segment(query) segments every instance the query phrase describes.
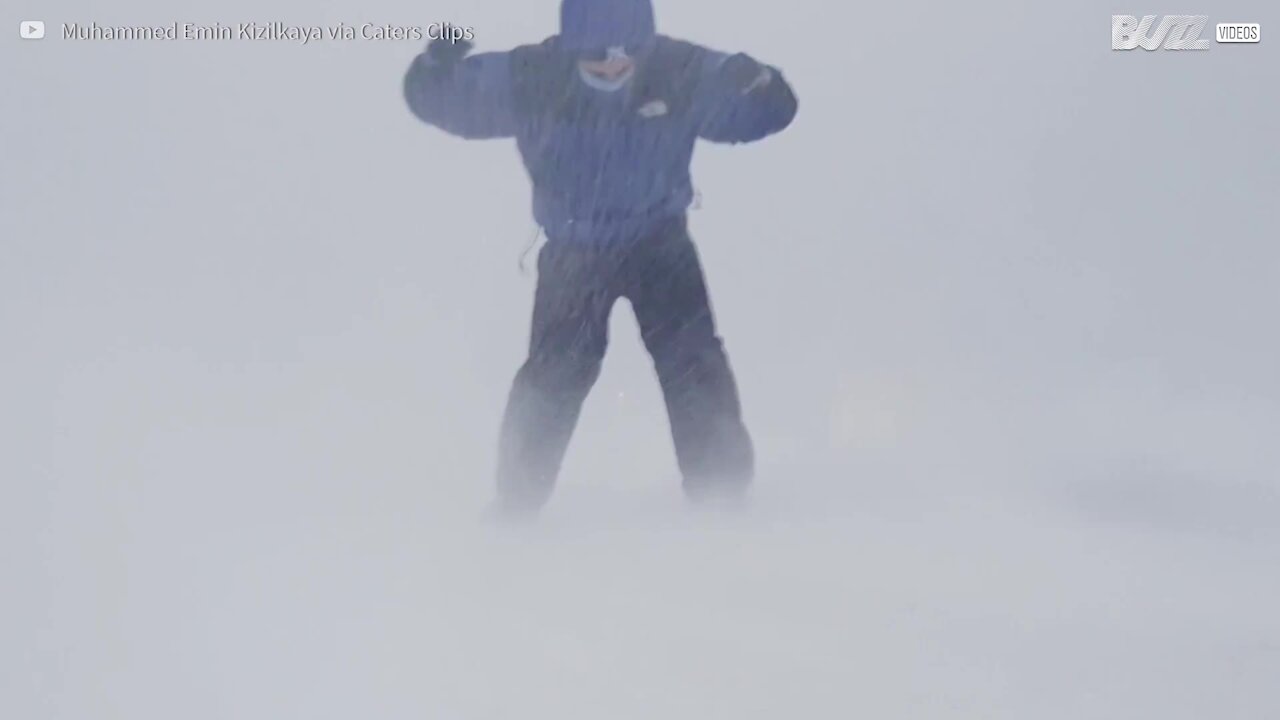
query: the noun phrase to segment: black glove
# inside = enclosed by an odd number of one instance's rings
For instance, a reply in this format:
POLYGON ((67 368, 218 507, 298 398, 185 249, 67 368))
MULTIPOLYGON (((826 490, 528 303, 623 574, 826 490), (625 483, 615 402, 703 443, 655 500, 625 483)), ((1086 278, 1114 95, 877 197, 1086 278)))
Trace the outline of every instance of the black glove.
POLYGON ((459 40, 455 41, 447 38, 438 38, 430 42, 427 47, 426 53, 435 64, 445 66, 454 64, 462 60, 472 49, 473 43, 466 40, 459 40))
POLYGON ((772 77, 772 73, 769 68, 744 53, 737 53, 727 58, 720 66, 719 72, 727 87, 732 88, 743 94, 768 84, 772 77))

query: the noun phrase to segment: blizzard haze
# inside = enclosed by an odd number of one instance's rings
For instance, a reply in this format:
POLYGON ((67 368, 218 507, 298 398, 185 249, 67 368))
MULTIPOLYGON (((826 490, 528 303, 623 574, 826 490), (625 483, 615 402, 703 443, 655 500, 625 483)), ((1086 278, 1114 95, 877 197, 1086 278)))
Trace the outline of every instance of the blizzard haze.
POLYGON ((534 278, 517 264, 534 231, 527 181, 512 141, 464 142, 418 122, 403 104, 400 80, 422 42, 317 43, 89 42, 58 39, 60 23, 270 22, 473 25, 478 50, 506 49, 556 32, 553 0, 166 3, 8 2, 0 60, 0 536, 0 717, 18 720, 373 718, 866 718, 1259 719, 1280 717, 1280 339, 1275 330, 1280 294, 1280 65, 1277 4, 1260 0, 1136 6, 1098 2, 750 3, 656 0, 659 31, 779 65, 799 96, 799 115, 788 130, 753 146, 700 146, 692 171, 703 201, 690 217, 759 457, 756 493, 741 515, 701 514, 684 506, 658 385, 625 301, 615 308, 604 373, 588 400, 554 500, 535 527, 485 525, 502 403, 525 350, 534 278), (1107 30, 1114 14, 1200 13, 1215 22, 1260 22, 1263 42, 1192 52, 1110 51, 1107 30), (33 17, 49 24, 45 41, 20 40, 11 27, 33 17))

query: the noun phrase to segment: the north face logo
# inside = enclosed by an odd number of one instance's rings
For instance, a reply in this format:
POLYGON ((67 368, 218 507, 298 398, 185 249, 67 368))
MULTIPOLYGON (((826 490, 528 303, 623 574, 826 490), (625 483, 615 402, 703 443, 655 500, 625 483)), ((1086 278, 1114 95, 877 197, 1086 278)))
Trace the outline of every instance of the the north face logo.
POLYGON ((667 114, 669 110, 668 106, 664 100, 658 99, 649 102, 640 107, 637 112, 641 116, 647 118, 652 118, 662 116, 667 114))

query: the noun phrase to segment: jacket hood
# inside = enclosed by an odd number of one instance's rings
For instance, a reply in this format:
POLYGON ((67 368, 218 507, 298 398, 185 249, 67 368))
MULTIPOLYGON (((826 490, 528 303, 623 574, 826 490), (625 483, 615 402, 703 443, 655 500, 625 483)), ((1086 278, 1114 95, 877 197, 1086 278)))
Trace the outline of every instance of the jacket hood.
POLYGON ((610 47, 640 44, 652 38, 656 32, 652 0, 562 0, 560 11, 560 46, 568 50, 596 50, 610 47))

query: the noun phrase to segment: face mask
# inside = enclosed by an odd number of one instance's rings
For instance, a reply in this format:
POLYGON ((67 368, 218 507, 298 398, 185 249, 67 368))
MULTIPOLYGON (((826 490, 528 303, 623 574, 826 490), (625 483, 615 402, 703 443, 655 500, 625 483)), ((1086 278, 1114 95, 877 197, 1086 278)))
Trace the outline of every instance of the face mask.
POLYGON ((595 89, 605 91, 615 91, 623 87, 634 75, 636 62, 623 47, 610 47, 603 54, 603 59, 579 59, 578 66, 580 77, 589 86, 595 89))

